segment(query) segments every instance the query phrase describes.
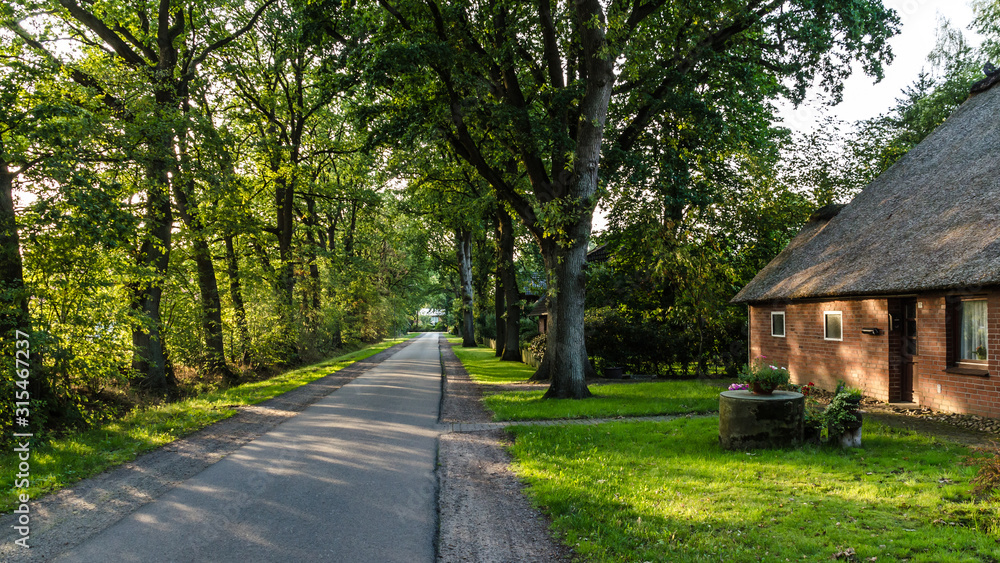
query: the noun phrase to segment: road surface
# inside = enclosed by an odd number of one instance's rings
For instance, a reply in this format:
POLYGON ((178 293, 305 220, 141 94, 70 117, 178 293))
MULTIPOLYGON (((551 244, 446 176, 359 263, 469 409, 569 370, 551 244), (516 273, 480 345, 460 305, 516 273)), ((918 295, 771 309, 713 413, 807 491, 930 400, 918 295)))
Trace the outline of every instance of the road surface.
POLYGON ((426 335, 350 383, 63 555, 58 561, 233 561, 432 562, 435 556, 436 518, 436 463, 441 376, 436 332, 426 335))

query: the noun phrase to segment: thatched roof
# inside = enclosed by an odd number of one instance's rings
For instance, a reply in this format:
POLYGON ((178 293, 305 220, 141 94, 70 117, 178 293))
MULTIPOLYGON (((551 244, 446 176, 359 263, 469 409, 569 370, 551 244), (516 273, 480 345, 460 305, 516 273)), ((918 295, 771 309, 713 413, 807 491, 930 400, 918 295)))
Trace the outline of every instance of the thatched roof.
POLYGON ((737 303, 806 298, 910 293, 915 291, 1000 285, 1000 86, 973 95, 938 128, 870 184, 836 215, 813 217, 783 251, 731 300, 737 303))

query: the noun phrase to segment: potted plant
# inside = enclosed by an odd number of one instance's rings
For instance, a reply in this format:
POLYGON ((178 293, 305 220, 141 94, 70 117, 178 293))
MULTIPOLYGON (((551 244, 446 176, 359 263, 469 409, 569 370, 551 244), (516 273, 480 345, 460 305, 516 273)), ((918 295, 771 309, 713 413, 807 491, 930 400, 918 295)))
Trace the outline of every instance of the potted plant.
POLYGON ((837 392, 824 412, 823 416, 828 430, 828 437, 831 442, 837 441, 844 447, 857 447, 861 445, 861 429, 863 420, 859 407, 862 396, 861 390, 838 385, 837 392))
POLYGON ((738 379, 740 383, 748 384, 752 393, 760 395, 770 395, 779 385, 787 385, 790 380, 789 373, 787 369, 768 363, 765 356, 759 356, 741 372, 738 379))

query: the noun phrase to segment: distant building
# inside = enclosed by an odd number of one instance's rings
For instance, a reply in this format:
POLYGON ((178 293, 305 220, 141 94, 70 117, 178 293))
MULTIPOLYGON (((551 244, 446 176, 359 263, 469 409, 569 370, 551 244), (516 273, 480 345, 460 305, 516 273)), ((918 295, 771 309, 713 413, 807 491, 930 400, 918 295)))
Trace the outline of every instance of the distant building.
POLYGON ((418 311, 418 317, 429 317, 429 324, 435 325, 442 321, 445 315, 445 311, 441 310, 427 308, 423 308, 418 311))

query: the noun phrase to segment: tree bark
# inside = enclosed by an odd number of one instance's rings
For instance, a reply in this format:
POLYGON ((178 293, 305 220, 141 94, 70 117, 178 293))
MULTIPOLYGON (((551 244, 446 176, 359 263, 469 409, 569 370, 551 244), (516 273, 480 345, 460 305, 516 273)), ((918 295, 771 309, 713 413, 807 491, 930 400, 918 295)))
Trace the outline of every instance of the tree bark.
POLYGON ((497 216, 495 223, 496 257, 496 266, 494 272, 494 304, 495 326, 495 357, 502 357, 504 350, 506 333, 505 314, 506 316, 505 295, 502 272, 503 266, 503 260, 501 242, 502 236, 499 225, 499 216, 497 216))
POLYGON ((520 294, 517 282, 514 260, 514 245, 515 241, 512 218, 501 203, 498 208, 500 252, 498 258, 498 268, 501 274, 506 310, 504 326, 504 349, 501 357, 502 361, 514 361, 521 362, 520 341, 520 294))
POLYGON ((279 278, 280 289, 284 304, 284 314, 289 315, 293 301, 294 281, 294 266, 292 262, 291 249, 294 231, 294 185, 287 178, 279 177, 275 179, 275 209, 280 265, 279 270, 280 280, 279 278))
POLYGON ((226 253, 227 274, 229 278, 231 299, 233 304, 235 315, 235 321, 239 335, 239 362, 246 364, 250 362, 249 349, 250 341, 245 308, 242 292, 238 258, 235 251, 233 235, 227 234, 224 238, 226 253))
POLYGON ((586 385, 586 377, 589 367, 584 338, 584 305, 585 285, 584 266, 597 193, 599 164, 607 113, 615 79, 613 68, 615 55, 607 46, 603 8, 598 0, 582 0, 576 3, 577 16, 583 51, 586 86, 580 106, 580 118, 576 125, 576 143, 572 176, 560 187, 556 181, 555 194, 565 193, 561 201, 568 219, 563 226, 565 233, 560 240, 542 244, 543 254, 547 254, 546 263, 552 275, 556 298, 549 308, 550 327, 546 355, 550 357, 551 384, 544 397, 554 398, 584 398, 591 395, 586 385))
POLYGON ((14 174, 10 172, 9 164, 0 157, 0 339, 4 342, 13 342, 16 331, 30 332, 28 301, 28 293, 24 283, 23 270, 12 190, 13 186, 14 174))
POLYGON ((461 328, 463 343, 463 347, 476 347, 474 332, 473 296, 472 283, 472 231, 467 229, 461 229, 456 232, 456 255, 458 260, 460 277, 460 289, 462 304, 462 316, 463 320, 461 328))
POLYGON ((307 212, 305 219, 307 246, 306 256, 309 266, 309 280, 306 293, 308 306, 310 310, 308 316, 311 323, 315 323, 318 319, 321 303, 321 287, 317 256, 318 238, 318 224, 315 207, 315 202, 313 198, 306 198, 307 212))
POLYGON ((194 180, 190 179, 174 181, 174 194, 179 214, 192 236, 193 256, 196 266, 202 313, 202 329, 206 349, 205 368, 209 373, 222 376, 227 382, 232 383, 237 379, 236 373, 230 369, 225 359, 223 324, 221 315, 222 305, 211 250, 206 238, 205 227, 195 206, 191 204, 194 188, 194 180))
POLYGON ((137 385, 142 389, 157 392, 169 391, 166 369, 166 359, 163 350, 160 308, 163 293, 162 280, 167 270, 171 240, 172 212, 169 191, 168 162, 161 156, 157 156, 147 168, 148 176, 152 181, 147 193, 146 212, 146 232, 137 257, 137 263, 141 269, 149 272, 153 279, 149 281, 137 282, 132 285, 133 293, 132 309, 142 321, 132 330, 133 352, 132 369, 138 373, 137 385))
MULTIPOLYGON (((545 359, 549 361, 551 383, 544 398, 585 398, 591 395, 586 383, 587 368, 589 363, 584 342, 584 303, 585 279, 583 271, 586 255, 586 242, 568 248, 551 251, 555 259, 547 261, 551 266, 556 294, 554 300, 551 292, 549 303, 549 326, 545 359)), ((589 225, 578 224, 574 230, 589 231, 589 225)))

